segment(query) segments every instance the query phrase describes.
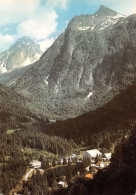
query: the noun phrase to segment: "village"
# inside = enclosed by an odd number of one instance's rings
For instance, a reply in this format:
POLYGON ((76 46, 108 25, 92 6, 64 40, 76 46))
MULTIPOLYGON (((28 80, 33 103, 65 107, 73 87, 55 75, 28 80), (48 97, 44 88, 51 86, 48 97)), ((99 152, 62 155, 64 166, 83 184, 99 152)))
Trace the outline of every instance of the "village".
MULTIPOLYGON (((80 154, 73 154, 70 156, 66 157, 62 157, 60 156, 58 161, 49 162, 48 164, 48 168, 43 166, 41 161, 39 160, 32 160, 29 164, 28 169, 26 173, 23 177, 22 181, 20 183, 16 188, 11 191, 10 195, 21 195, 22 185, 23 183, 28 181, 34 175, 38 172, 42 175, 46 172, 51 169, 53 170, 60 167, 65 167, 69 165, 71 166, 78 165, 79 165, 84 162, 88 162, 84 165, 84 175, 85 179, 90 179, 92 180, 95 175, 98 171, 98 170, 103 169, 109 166, 112 153, 101 153, 99 150, 95 149, 91 149, 93 150, 80 151, 80 154)), ((58 190, 60 188, 66 188, 68 187, 68 183, 65 176, 64 176, 62 180, 58 181, 57 186, 58 190)), ((81 175, 81 171, 77 172, 77 175, 81 175)))

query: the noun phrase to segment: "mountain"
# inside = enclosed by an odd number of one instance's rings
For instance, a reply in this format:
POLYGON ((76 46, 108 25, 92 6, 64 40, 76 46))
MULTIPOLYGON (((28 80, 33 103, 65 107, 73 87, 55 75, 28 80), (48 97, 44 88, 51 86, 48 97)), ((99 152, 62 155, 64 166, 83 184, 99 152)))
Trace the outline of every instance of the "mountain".
POLYGON ((30 124, 35 123, 41 120, 42 119, 40 111, 34 109, 36 108, 33 106, 28 98, 23 97, 19 94, 1 84, 0 85, 0 129, 4 124, 11 128, 15 128, 19 125, 23 124, 24 123, 28 123, 30 124))
POLYGON ((39 59, 42 53, 40 49, 40 46, 37 44, 32 40, 28 37, 24 37, 20 39, 14 44, 14 45, 9 48, 10 49, 0 54, 0 71, 1 73, 8 72, 14 69, 19 67, 26 66, 34 62, 39 59))
POLYGON ((49 135, 62 136, 63 138, 72 139, 79 144, 85 144, 85 146, 91 146, 91 148, 107 148, 117 141, 122 135, 127 134, 136 122, 136 83, 128 87, 115 97, 112 100, 101 107, 96 109, 96 110, 88 112, 76 118, 72 119, 68 119, 64 121, 59 121, 53 124, 47 129, 45 130, 49 135), (107 145, 108 142, 108 147, 107 145))
POLYGON ((62 33, 50 48, 41 56, 40 60, 33 64, 17 81, 13 88, 20 93, 30 98, 35 103, 35 107, 39 108, 51 118, 63 118, 63 119, 75 117, 87 111, 95 109, 109 101, 119 92, 121 88, 125 88, 134 81, 136 71, 135 60, 136 46, 135 48, 136 40, 136 33, 135 29, 136 23, 136 15, 132 15, 128 17, 125 17, 106 7, 102 6, 94 15, 82 15, 74 17, 69 23, 64 33, 62 33))
POLYGON ((39 59, 42 54, 42 51, 40 50, 40 46, 31 39, 28 37, 24 37, 20 39, 12 46, 6 51, 2 53, 0 53, 0 82, 3 83, 9 83, 10 84, 24 72, 24 70, 27 70, 28 68, 27 66, 33 63, 39 59))

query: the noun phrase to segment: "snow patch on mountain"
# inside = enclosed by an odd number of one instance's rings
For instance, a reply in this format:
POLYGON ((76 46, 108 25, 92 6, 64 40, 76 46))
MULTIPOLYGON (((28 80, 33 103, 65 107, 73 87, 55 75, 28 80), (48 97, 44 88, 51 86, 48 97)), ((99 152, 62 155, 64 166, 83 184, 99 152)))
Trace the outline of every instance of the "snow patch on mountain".
POLYGON ((122 18, 120 17, 125 18, 127 16, 120 14, 118 14, 112 17, 116 19, 117 18, 122 18))
POLYGON ((95 30, 94 29, 96 25, 95 24, 92 28, 91 26, 91 30, 95 30))
POLYGON ((85 99, 86 102, 93 94, 93 92, 89 92, 89 93, 85 99))
POLYGON ((48 87, 48 80, 49 74, 44 81, 48 87))
POLYGON ((120 18, 122 18, 126 17, 126 16, 119 14, 118 14, 114 16, 107 16, 107 18, 105 22, 101 24, 102 27, 97 30, 102 30, 110 26, 111 25, 115 25, 118 21, 119 23, 120 18))
POLYGON ((3 73, 7 72, 7 69, 3 66, 1 67, 0 68, 1 73, 3 73))
POLYGON ((55 92, 58 93, 59 92, 58 85, 55 85, 55 92))
POLYGON ((91 27, 86 26, 88 27, 78 27, 79 30, 83 30, 84 31, 89 29, 91 27))

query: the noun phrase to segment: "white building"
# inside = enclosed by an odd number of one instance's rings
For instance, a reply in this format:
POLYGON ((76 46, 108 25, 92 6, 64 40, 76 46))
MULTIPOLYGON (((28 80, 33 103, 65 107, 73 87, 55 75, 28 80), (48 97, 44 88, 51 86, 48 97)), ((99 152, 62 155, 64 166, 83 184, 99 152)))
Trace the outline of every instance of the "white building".
POLYGON ((88 171, 90 170, 90 166, 89 166, 85 168, 87 172, 88 171))
POLYGON ((78 157, 77 154, 73 154, 73 155, 69 157, 71 158, 77 158, 78 157))
POLYGON ((37 160, 34 160, 30 163, 31 167, 32 167, 36 169, 36 168, 39 169, 41 168, 41 162, 37 160))
POLYGON ((111 155, 113 154, 110 153, 106 153, 104 154, 107 160, 110 160, 111 159, 111 155))
POLYGON ((95 149, 91 150, 88 150, 82 154, 82 158, 84 159, 85 158, 91 158, 89 159, 93 158, 96 158, 96 156, 101 157, 102 155, 102 154, 99 150, 95 149))
POLYGON ((58 184, 58 185, 63 187, 66 188, 69 186, 65 183, 66 182, 60 181, 58 184))
POLYGON ((102 168, 106 167, 105 166, 103 162, 101 162, 99 167, 102 168))
POLYGON ((101 168, 101 169, 105 167, 104 163, 102 161, 98 161, 98 162, 95 167, 97 168, 101 168))

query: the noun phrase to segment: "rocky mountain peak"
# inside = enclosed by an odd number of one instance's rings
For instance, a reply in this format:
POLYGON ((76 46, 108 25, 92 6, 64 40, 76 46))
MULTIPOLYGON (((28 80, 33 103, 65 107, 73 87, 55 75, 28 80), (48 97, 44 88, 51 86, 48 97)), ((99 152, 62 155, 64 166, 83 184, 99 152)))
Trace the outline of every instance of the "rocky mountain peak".
POLYGON ((102 5, 101 5, 97 12, 96 11, 93 15, 85 14, 87 15, 81 14, 83 15, 76 16, 69 22, 68 27, 67 29, 69 30, 70 29, 77 32, 78 31, 83 31, 81 32, 89 31, 102 30, 106 28, 115 24, 124 18, 125 16, 120 14, 113 10, 102 5))
POLYGON ((24 37, 20 39, 6 51, 2 53, 0 53, 0 73, 4 73, 23 66, 26 66, 33 63, 34 62, 39 59, 39 58, 42 54, 42 51, 40 49, 40 45, 36 44, 30 37, 24 37))
POLYGON ((135 56, 136 50, 135 46, 136 42, 135 20, 132 16, 124 19, 120 14, 108 8, 101 6, 99 10, 93 15, 82 15, 74 17, 70 22, 67 29, 58 38, 53 44, 42 56, 39 61, 33 64, 22 76, 18 78, 13 88, 23 95, 27 95, 34 103, 36 107, 44 112, 49 116, 56 118, 68 118, 77 116, 87 111, 95 109, 111 99, 116 93, 116 89, 129 84, 134 81, 135 73, 135 56))
POLYGON ((97 12, 93 15, 96 16, 101 17, 104 16, 114 16, 118 14, 117 12, 113 10, 102 5, 101 5, 97 12))
POLYGON ((13 48, 18 47, 25 48, 32 47, 36 48, 40 50, 40 46, 33 41, 30 37, 26 36, 24 37, 23 37, 16 41, 16 43, 12 45, 9 49, 10 50, 15 49, 13 48))
POLYGON ((26 41, 27 42, 34 42, 29 36, 25 36, 21 38, 16 42, 26 41))

